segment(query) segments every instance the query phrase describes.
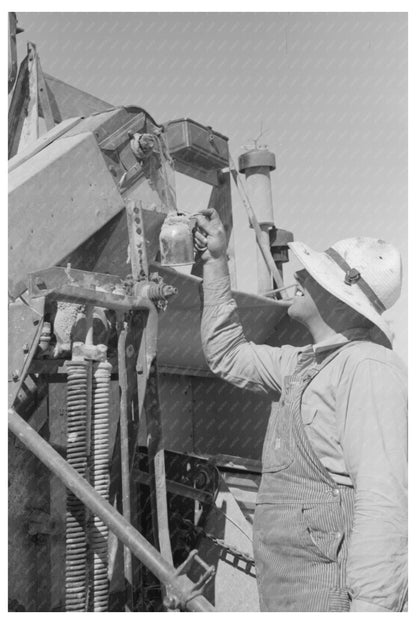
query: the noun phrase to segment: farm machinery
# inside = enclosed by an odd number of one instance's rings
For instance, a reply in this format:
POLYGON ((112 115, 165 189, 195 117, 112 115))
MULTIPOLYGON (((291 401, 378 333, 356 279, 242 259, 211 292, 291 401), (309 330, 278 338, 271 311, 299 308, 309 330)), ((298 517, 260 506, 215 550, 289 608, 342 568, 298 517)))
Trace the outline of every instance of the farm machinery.
POLYGON ((210 191, 208 205, 217 209, 226 229, 231 280, 246 337, 256 342, 304 344, 306 336, 287 316, 279 294, 266 294, 283 287, 283 268, 292 234, 274 226, 269 173, 275 168, 274 154, 257 146, 240 156, 238 169, 246 176, 244 185, 230 157, 227 136, 202 123, 185 118, 159 123, 141 106, 114 106, 44 73, 35 44, 29 43, 26 57, 17 68, 15 41, 19 31, 15 14, 10 13, 9 110, 9 611, 257 611, 258 601, 251 539, 255 498, 260 476, 260 453, 271 402, 231 386, 213 376, 204 359, 199 332, 201 268, 192 249, 192 213, 182 210, 175 189, 188 181, 210 191))

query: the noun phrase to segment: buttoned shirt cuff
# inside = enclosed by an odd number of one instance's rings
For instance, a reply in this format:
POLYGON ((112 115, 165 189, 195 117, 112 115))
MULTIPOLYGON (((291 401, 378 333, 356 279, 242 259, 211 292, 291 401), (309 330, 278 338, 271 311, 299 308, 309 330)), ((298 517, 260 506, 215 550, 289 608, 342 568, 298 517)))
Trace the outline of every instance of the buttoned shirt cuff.
POLYGON ((377 604, 369 602, 359 599, 353 599, 350 608, 350 612, 393 612, 389 609, 387 609, 377 604))
POLYGON ((211 280, 203 279, 204 306, 212 306, 228 302, 232 300, 232 295, 229 275, 224 277, 211 280))

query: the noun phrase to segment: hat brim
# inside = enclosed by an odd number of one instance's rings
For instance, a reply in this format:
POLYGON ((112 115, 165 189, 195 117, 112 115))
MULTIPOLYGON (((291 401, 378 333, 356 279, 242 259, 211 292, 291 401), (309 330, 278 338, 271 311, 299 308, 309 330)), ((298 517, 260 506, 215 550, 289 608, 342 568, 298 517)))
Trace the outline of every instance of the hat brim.
POLYGON ((382 317, 375 309, 367 297, 357 284, 347 285, 344 281, 345 273, 331 257, 323 252, 317 252, 302 242, 297 241, 288 243, 289 247, 311 276, 326 290, 373 323, 385 336, 390 344, 393 338, 392 333, 388 325, 382 317))

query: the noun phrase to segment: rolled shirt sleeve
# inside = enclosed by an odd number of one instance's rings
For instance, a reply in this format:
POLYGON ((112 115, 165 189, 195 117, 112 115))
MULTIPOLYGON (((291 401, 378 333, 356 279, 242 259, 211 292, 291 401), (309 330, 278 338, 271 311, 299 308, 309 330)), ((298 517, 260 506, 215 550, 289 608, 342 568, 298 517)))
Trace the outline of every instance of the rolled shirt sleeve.
POLYGON ((351 611, 401 611, 407 599, 407 388, 405 371, 390 363, 369 359, 365 359, 357 365, 349 383, 349 391, 341 396, 345 404, 338 407, 345 416, 344 429, 341 439, 346 465, 354 485, 355 492, 353 528, 348 550, 347 573, 347 585, 352 593, 351 611))
POLYGON ((212 372, 227 381, 238 387, 264 394, 269 394, 271 398, 279 398, 282 382, 282 368, 285 350, 294 350, 292 346, 281 348, 255 344, 246 340, 239 318, 235 301, 232 296, 229 280, 229 276, 209 282, 203 281, 203 310, 201 324, 201 334, 202 344, 206 360, 212 372))

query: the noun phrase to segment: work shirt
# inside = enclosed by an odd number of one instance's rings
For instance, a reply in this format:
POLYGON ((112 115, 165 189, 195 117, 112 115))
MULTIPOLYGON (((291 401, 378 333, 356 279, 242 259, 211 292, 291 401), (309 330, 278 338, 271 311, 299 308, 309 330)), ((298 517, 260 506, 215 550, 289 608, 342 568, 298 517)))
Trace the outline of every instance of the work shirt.
POLYGON ((401 611, 407 597, 407 375, 404 363, 388 348, 368 341, 368 332, 362 329, 350 330, 317 344, 303 347, 257 345, 245 339, 227 277, 210 282, 203 282, 204 304, 201 328, 202 343, 206 359, 213 372, 236 386, 269 396, 274 401, 278 401, 284 376, 303 370, 320 361, 335 348, 352 340, 363 341, 341 353, 311 381, 303 395, 301 414, 306 433, 317 455, 336 483, 354 487, 354 524, 348 549, 347 582, 352 598, 351 611, 401 611))

